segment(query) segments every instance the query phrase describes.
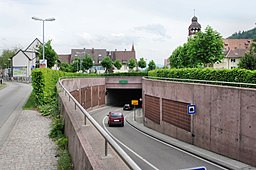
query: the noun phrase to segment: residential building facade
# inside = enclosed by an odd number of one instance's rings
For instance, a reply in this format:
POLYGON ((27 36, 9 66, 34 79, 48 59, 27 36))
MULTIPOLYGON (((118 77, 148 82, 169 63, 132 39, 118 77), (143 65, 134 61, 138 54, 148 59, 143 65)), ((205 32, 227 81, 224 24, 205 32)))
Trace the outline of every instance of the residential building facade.
POLYGON ((249 49, 252 42, 252 39, 224 39, 224 57, 220 63, 216 62, 213 66, 214 69, 230 69, 237 68, 239 63, 241 59, 249 49))
POLYGON ((123 72, 124 71, 128 71, 128 69, 127 64, 130 59, 136 59, 136 54, 135 49, 133 44, 131 50, 132 51, 129 51, 125 49, 124 51, 120 51, 116 49, 113 51, 108 51, 105 49, 97 49, 93 48, 89 49, 83 48, 85 49, 71 49, 71 54, 62 55, 58 55, 59 57, 59 61, 62 62, 72 63, 76 58, 81 59, 82 59, 86 54, 92 57, 93 61, 93 65, 94 65, 91 69, 99 71, 104 71, 104 69, 100 64, 104 57, 109 56, 113 61, 117 60, 117 59, 121 61, 122 65, 122 67, 119 71, 123 72))
POLYGON ((25 50, 20 49, 11 59, 12 65, 12 73, 11 77, 17 78, 20 77, 27 77, 25 78, 31 77, 32 69, 34 69, 36 66, 37 59, 36 55, 36 51, 40 44, 43 44, 39 41, 40 40, 36 38, 25 50))

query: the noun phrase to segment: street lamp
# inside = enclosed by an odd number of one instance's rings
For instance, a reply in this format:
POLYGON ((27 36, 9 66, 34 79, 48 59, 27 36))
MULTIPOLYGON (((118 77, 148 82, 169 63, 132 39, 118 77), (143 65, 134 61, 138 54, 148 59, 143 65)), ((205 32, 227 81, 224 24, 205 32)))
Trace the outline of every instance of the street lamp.
POLYGON ((45 56, 44 43, 44 21, 53 21, 56 19, 54 18, 49 18, 43 19, 35 17, 33 17, 31 18, 38 21, 42 21, 43 23, 43 63, 45 63, 45 56))

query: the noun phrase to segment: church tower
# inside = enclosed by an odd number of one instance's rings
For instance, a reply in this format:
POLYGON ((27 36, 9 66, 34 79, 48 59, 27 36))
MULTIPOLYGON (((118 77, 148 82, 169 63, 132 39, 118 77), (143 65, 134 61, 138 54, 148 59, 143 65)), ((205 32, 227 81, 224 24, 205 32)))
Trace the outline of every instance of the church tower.
POLYGON ((195 15, 195 13, 193 19, 192 17, 192 22, 188 29, 188 36, 190 37, 197 33, 197 32, 201 31, 201 26, 198 22, 198 19, 195 15))

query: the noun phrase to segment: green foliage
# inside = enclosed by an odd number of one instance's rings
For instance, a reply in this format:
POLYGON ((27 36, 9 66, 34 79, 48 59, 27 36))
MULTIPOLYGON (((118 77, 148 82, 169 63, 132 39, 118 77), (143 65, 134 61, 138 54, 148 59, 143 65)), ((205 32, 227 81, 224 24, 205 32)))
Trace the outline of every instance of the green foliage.
POLYGON ((69 170, 73 169, 70 156, 68 150, 66 149, 62 150, 59 151, 60 158, 58 160, 58 170, 69 170))
POLYGON ((103 74, 101 75, 106 77, 107 76, 147 76, 147 72, 145 71, 143 72, 120 72, 107 74, 103 74))
POLYGON ((53 138, 54 140, 62 138, 64 135, 64 119, 62 117, 58 118, 59 117, 55 118, 57 117, 53 118, 51 126, 51 128, 50 132, 49 137, 53 138))
POLYGON ((105 56, 101 62, 101 65, 106 69, 105 72, 106 73, 112 72, 111 71, 113 64, 113 62, 111 58, 108 56, 106 56, 106 58, 105 56))
POLYGON ((188 42, 174 50, 174 51, 170 57, 169 56, 170 66, 173 68, 192 68, 206 66, 222 60, 224 56, 223 53, 224 44, 223 40, 221 36, 218 32, 213 30, 210 26, 207 26, 206 30, 205 28, 205 33, 203 32, 199 32, 194 36, 190 38, 189 38, 188 42))
POLYGON ((140 58, 138 62, 138 67, 143 68, 141 69, 146 68, 146 60, 145 62, 144 58, 140 58))
POLYGON ((252 70, 256 70, 256 53, 246 53, 244 57, 243 56, 238 64, 238 67, 241 68, 252 70))
POLYGON ((119 71, 121 69, 122 65, 120 60, 118 59, 114 61, 114 65, 119 71))
MULTIPOLYGON (((46 42, 44 47, 45 53, 45 58, 47 61, 47 66, 48 68, 52 68, 56 62, 58 58, 58 56, 56 52, 54 50, 51 45, 51 40, 50 40, 46 42)), ((42 59, 43 59, 43 46, 41 43, 37 51, 38 53, 39 58, 42 59)))
POLYGON ((253 28, 253 29, 246 31, 240 31, 233 34, 229 37, 227 38, 230 39, 256 39, 256 28, 253 28))
POLYGON ((148 76, 157 77, 174 78, 187 79, 204 80, 215 81, 236 82, 249 83, 256 84, 256 71, 252 71, 244 69, 230 69, 232 70, 227 69, 223 69, 219 70, 207 68, 184 68, 180 69, 159 69, 151 71, 148 72, 148 76))
POLYGON ((68 72, 72 72, 72 66, 69 64, 65 62, 62 62, 60 65, 60 71, 68 72))
POLYGON ((154 61, 152 60, 151 60, 148 65, 148 69, 149 71, 152 70, 156 69, 156 65, 154 61))
POLYGON ((87 54, 86 54, 84 58, 82 60, 82 70, 84 71, 90 69, 93 65, 93 60, 91 56, 87 54))
POLYGON ((241 68, 252 70, 256 70, 256 39, 254 39, 252 44, 251 44, 249 52, 245 53, 244 58, 243 56, 238 64, 238 67, 241 68))
POLYGON ((13 49, 5 49, 3 50, 1 55, 0 58, 0 68, 6 69, 4 68, 10 68, 11 66, 11 61, 10 61, 13 56, 15 55, 18 50, 19 49, 15 48, 13 49))
POLYGON ((25 109, 29 110, 30 109, 35 109, 36 107, 36 105, 35 100, 36 102, 35 98, 35 94, 32 92, 28 100, 24 106, 23 109, 27 110, 25 109))
POLYGON ((128 62, 128 64, 127 64, 130 70, 131 70, 136 67, 136 60, 133 58, 131 58, 128 62))

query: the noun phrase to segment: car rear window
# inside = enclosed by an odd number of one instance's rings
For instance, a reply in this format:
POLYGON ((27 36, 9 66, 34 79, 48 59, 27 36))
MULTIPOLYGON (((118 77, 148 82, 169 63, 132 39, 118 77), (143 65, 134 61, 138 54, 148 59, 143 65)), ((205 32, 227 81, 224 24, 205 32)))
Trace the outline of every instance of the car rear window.
POLYGON ((114 117, 122 117, 122 113, 112 113, 111 116, 114 117))

